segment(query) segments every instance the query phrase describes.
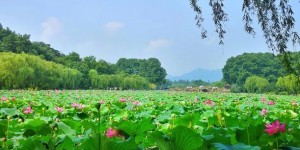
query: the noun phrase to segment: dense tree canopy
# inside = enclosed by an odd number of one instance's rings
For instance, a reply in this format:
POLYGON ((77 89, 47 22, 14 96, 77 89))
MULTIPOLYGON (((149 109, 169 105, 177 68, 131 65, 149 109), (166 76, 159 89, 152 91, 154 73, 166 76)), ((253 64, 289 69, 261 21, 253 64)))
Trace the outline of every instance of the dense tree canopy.
POLYGON ((268 80, 264 78, 256 76, 250 76, 252 77, 248 77, 245 82, 244 86, 248 92, 253 92, 251 93, 258 92, 264 92, 264 91, 269 84, 268 80))
POLYGON ((32 42, 31 47, 31 48, 28 53, 30 54, 37 55, 44 59, 49 61, 53 61, 57 62, 56 60, 62 57, 64 57, 64 54, 63 54, 57 50, 52 48, 50 45, 42 42, 32 42))
POLYGON ((131 59, 121 58, 117 61, 116 65, 117 69, 122 72, 124 72, 128 74, 135 74, 144 77, 152 83, 159 84, 161 84, 165 82, 165 78, 167 74, 166 75, 166 71, 162 66, 161 68, 161 64, 159 60, 155 58, 143 59, 131 59))
POLYGON ((30 42, 30 35, 21 35, 16 33, 8 28, 3 28, 0 23, 0 56, 4 60, 0 61, 1 71, 0 88, 4 89, 21 88, 37 88, 41 89, 54 88, 63 88, 68 89, 81 88, 88 89, 86 88, 107 89, 115 87, 126 89, 149 89, 150 83, 159 84, 165 82, 166 73, 165 69, 161 67, 160 61, 156 58, 142 59, 127 59, 123 58, 118 61, 117 65, 109 63, 103 60, 96 60, 96 57, 92 56, 81 58, 79 54, 75 52, 72 52, 66 55, 53 48, 48 44, 41 42, 30 42), (91 71, 97 74, 94 76, 90 76, 90 71, 91 71), (18 53, 22 55, 12 54, 14 53, 18 53), (32 55, 40 56, 38 57, 33 57, 32 55), (10 66, 13 70, 8 70, 10 66), (44 78, 40 77, 35 76, 44 76, 44 78), (14 52, 12 53, 4 53, 6 52, 14 52), (66 79, 68 76, 71 78, 66 79))
POLYGON ((8 52, 19 53, 24 52, 26 53, 40 56, 40 57, 49 61, 56 61, 54 60, 65 55, 63 54, 57 50, 53 49, 49 44, 46 44, 42 42, 31 42, 30 39, 30 35, 25 34, 25 35, 18 34, 8 28, 3 28, 1 24, 0 25, 0 52, 8 52))
POLYGON ((299 80, 299 77, 296 76, 292 74, 282 77, 279 78, 276 84, 277 87, 281 88, 285 91, 286 91, 290 94, 295 94, 299 93, 300 89, 300 85, 298 84, 299 80))
POLYGON ((255 75, 258 76, 265 78, 270 82, 271 82, 275 83, 279 77, 284 76, 286 73, 284 68, 281 64, 279 58, 270 53, 244 53, 244 54, 234 57, 229 58, 226 62, 225 66, 222 70, 223 74, 223 78, 227 83, 232 84, 237 84, 241 86, 244 85, 245 82, 247 78, 255 75))
POLYGON ((88 75, 91 80, 91 85, 93 89, 101 89, 116 88, 124 90, 133 89, 148 89, 150 88, 150 84, 148 80, 142 77, 137 75, 119 74, 115 74, 109 75, 105 74, 99 75, 96 70, 92 69, 93 70, 90 70, 88 75))
POLYGON ((165 84, 164 84, 162 88, 186 88, 188 86, 196 87, 201 86, 211 86, 212 84, 208 82, 206 82, 202 80, 191 80, 193 81, 185 80, 177 80, 175 81, 167 80, 165 84))
POLYGON ((21 35, 16 33, 12 31, 8 28, 4 29, 0 23, 0 52, 11 52, 18 53, 23 52, 30 53, 31 49, 31 43, 29 39, 30 37, 30 35, 24 34, 26 35, 21 35))
POLYGON ((0 70, 0 87, 3 89, 18 89, 29 88, 48 89, 63 88, 72 89, 79 88, 80 83, 82 75, 82 73, 77 70, 68 68, 62 65, 54 63, 55 62, 46 61, 36 56, 30 55, 24 54, 26 53, 18 54, 8 52, 0 53, 0 63, 1 61, 0 70))

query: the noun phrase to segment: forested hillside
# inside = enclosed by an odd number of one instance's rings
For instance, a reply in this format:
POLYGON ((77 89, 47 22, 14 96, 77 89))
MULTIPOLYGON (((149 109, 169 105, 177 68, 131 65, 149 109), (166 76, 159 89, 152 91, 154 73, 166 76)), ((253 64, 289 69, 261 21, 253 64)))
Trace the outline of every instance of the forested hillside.
POLYGON ((48 44, 41 42, 31 42, 29 34, 22 35, 15 32, 8 28, 4 28, 0 23, 0 55, 1 59, 0 63, 2 68, 1 73, 0 88, 3 89, 28 88, 47 89, 51 88, 70 89, 87 89, 91 88, 96 89, 107 89, 111 88, 132 89, 144 89, 155 88, 155 86, 165 82, 166 72, 164 68, 162 68, 159 60, 155 58, 143 59, 130 59, 120 58, 116 65, 103 60, 96 60, 96 56, 89 56, 81 58, 79 54, 75 52, 72 52, 67 55, 53 48, 48 44), (72 79, 67 76, 65 72, 72 72, 72 79), (136 69, 136 64, 139 65, 138 70, 132 71, 127 71, 136 69), (74 83, 70 82, 74 79, 74 83), (43 78, 50 78, 47 80, 43 78))
MULTIPOLYGON (((244 54, 229 58, 226 63, 222 70, 223 74, 223 81, 232 85, 232 91, 237 92, 245 91, 250 92, 286 92, 292 94, 296 94, 300 92, 300 87, 298 83, 300 80, 300 78, 293 75, 286 71, 287 69, 282 63, 283 55, 275 55, 271 53, 244 53, 244 54)), ((288 54, 292 59, 292 66, 295 70, 299 70, 300 52, 292 52, 288 54)))
POLYGON ((244 53, 244 54, 229 58, 226 62, 225 66, 222 70, 223 74, 223 78, 227 83, 234 84, 243 85, 248 77, 253 76, 253 75, 260 76, 265 78, 271 82, 276 82, 278 77, 282 76, 286 74, 285 69, 281 64, 281 63, 278 57, 273 55, 272 53, 244 53))

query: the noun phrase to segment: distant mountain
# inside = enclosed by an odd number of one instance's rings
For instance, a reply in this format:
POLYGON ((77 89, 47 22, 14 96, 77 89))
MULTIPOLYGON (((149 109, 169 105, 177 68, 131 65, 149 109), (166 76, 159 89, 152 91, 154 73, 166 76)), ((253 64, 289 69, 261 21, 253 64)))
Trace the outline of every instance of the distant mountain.
POLYGON ((199 68, 199 69, 194 70, 192 71, 179 76, 175 76, 167 75, 167 79, 172 80, 170 81, 181 80, 190 80, 188 81, 194 80, 198 80, 200 79, 207 82, 211 82, 220 81, 222 78, 222 71, 221 69, 209 70, 199 68))

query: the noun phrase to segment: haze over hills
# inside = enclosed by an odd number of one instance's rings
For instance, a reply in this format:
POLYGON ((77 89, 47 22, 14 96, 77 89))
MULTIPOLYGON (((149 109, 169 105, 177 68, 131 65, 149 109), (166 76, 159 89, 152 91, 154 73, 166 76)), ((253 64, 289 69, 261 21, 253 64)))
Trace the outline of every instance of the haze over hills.
POLYGON ((200 68, 192 71, 179 76, 166 75, 168 76, 166 78, 172 81, 179 80, 190 80, 188 81, 194 80, 198 80, 200 79, 207 82, 211 82, 220 81, 222 78, 222 70, 220 69, 211 70, 203 69, 200 68))

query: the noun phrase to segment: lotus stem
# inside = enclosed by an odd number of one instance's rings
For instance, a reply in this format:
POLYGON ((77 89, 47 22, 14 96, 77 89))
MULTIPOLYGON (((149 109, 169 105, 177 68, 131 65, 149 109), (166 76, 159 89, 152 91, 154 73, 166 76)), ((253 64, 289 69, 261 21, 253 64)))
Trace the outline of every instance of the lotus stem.
POLYGON ((248 130, 249 126, 248 124, 247 129, 247 135, 248 145, 250 145, 250 141, 249 132, 249 128, 248 130))
POLYGON ((276 149, 279 150, 279 147, 278 136, 276 136, 276 149))
POLYGON ((101 137, 100 130, 100 109, 98 109, 98 137, 99 145, 98 150, 100 150, 100 145, 101 147, 100 142, 101 137))

